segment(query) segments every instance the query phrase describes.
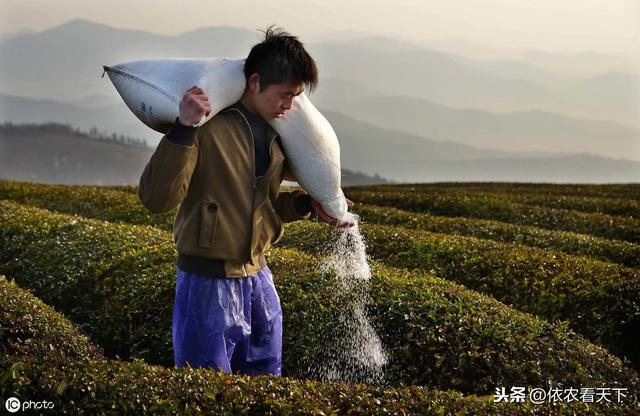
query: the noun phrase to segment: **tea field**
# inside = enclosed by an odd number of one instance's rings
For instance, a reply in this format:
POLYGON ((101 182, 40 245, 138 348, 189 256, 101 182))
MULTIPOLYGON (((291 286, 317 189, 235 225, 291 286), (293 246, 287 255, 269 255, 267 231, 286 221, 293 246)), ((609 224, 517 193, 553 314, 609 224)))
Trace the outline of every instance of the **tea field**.
POLYGON ((52 414, 270 414, 339 415, 343 414, 434 415, 617 415, 640 414, 640 185, 567 185, 504 183, 448 183, 376 186, 344 188, 346 196, 356 203, 351 210, 360 216, 360 227, 372 262, 367 312, 389 356, 382 385, 321 381, 309 373, 309 365, 328 359, 320 346, 330 341, 336 314, 349 300, 335 297, 335 277, 317 267, 339 231, 326 224, 303 220, 286 224, 283 238, 266 254, 284 310, 283 377, 230 375, 211 369, 173 368, 171 325, 177 254, 172 234, 176 210, 153 215, 140 204, 135 186, 73 186, 0 181, 0 386, 3 400, 12 396, 22 400, 48 400, 56 406, 52 414), (535 389, 547 391, 547 399, 535 404, 527 394, 535 389), (509 393, 524 387, 525 399, 519 402, 509 393), (509 398, 496 403, 496 392, 504 388, 509 398), (563 394, 574 390, 578 393, 572 400, 563 394), (596 393, 589 403, 588 389, 596 393))

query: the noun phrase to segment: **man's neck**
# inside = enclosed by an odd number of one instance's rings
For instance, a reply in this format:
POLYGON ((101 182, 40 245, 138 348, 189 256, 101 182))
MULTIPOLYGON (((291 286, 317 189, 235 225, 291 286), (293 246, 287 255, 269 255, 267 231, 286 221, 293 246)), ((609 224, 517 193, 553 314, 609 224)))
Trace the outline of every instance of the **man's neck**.
POLYGON ((240 101, 245 108, 249 111, 254 114, 258 113, 257 112, 249 101, 249 100, 246 94, 243 94, 243 95, 240 100, 240 101))

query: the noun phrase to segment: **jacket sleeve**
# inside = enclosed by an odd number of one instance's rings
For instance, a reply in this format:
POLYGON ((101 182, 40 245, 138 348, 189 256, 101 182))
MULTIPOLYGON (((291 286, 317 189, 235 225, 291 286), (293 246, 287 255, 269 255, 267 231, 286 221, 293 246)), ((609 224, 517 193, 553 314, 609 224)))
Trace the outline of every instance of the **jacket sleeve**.
POLYGON ((309 206, 310 195, 299 189, 289 192, 280 192, 278 197, 275 202, 275 209, 278 214, 284 223, 286 223, 309 218, 311 214, 311 210, 309 206))
POLYGON ((285 158, 284 166, 283 171, 283 179, 289 181, 293 182, 297 182, 297 179, 293 174, 290 168, 289 164, 288 159, 285 158))
MULTIPOLYGON (((310 195, 299 189, 289 192, 280 192, 278 197, 275 202, 275 209, 278 214, 284 223, 305 219, 309 219, 311 215, 310 199, 311 199, 310 195)), ((285 163, 283 171, 283 179, 295 182, 297 182, 297 180, 290 170, 287 160, 285 158, 285 163)))
POLYGON ((185 196, 198 159, 198 139, 197 128, 183 125, 177 121, 162 138, 146 166, 141 176, 138 191, 138 196, 143 205, 152 213, 163 213, 169 211, 182 202, 185 196))

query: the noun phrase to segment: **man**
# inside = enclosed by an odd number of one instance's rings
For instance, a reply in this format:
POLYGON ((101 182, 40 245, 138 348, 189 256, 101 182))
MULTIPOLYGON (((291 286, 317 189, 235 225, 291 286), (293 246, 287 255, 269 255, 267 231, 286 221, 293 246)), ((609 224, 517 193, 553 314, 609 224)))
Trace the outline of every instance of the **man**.
POLYGON ((280 192, 280 184, 284 179, 295 181, 283 152, 279 137, 266 120, 285 116, 295 98, 303 92, 305 84, 311 89, 317 85, 317 69, 314 61, 297 39, 281 29, 271 26, 265 32, 265 40, 254 46, 245 62, 246 87, 240 101, 224 109, 198 128, 191 127, 212 110, 208 98, 198 86, 192 86, 183 96, 175 123, 161 140, 141 176, 138 195, 144 206, 153 213, 166 212, 181 204, 174 220, 173 233, 178 253, 172 335, 175 366, 209 367, 221 369, 228 373, 281 375, 282 317, 280 302, 264 252, 282 237, 285 223, 309 218, 313 212, 324 222, 340 227, 349 227, 355 224, 330 218, 305 191, 280 192))

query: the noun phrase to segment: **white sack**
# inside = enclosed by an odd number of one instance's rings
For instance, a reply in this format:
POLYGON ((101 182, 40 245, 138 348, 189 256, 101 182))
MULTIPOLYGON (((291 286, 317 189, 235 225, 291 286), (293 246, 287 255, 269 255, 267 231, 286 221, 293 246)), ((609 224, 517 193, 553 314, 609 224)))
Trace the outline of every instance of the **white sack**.
MULTIPOLYGON (((145 60, 124 63, 112 66, 102 66, 130 110, 146 125, 161 133, 166 133, 179 115, 179 105, 183 96, 190 87, 196 85, 203 89, 211 105, 211 112, 194 126, 202 125, 220 111, 239 100, 245 90, 244 59, 215 58, 211 59, 188 58, 184 59, 145 60)), ((292 108, 281 118, 267 120, 280 136, 292 171, 298 182, 322 207, 327 214, 340 220, 347 212, 346 200, 341 189, 340 154, 338 139, 330 124, 303 93, 293 100, 292 108)))
POLYGON ((283 117, 268 120, 269 124, 280 134, 291 169, 301 186, 316 200, 321 203, 323 210, 330 216, 340 219, 347 213, 346 199, 340 187, 341 181, 340 154, 339 143, 336 134, 327 119, 320 113, 303 92, 292 101, 292 106, 283 117))
POLYGON ((179 105, 182 98, 189 88, 196 85, 202 88, 209 98, 212 109, 211 113, 194 126, 200 126, 213 117, 216 113, 240 99, 245 87, 245 78, 243 72, 244 60, 225 59, 184 59, 144 60, 124 63, 112 66, 102 66, 130 110, 146 125, 161 133, 166 133, 179 115, 179 105))

